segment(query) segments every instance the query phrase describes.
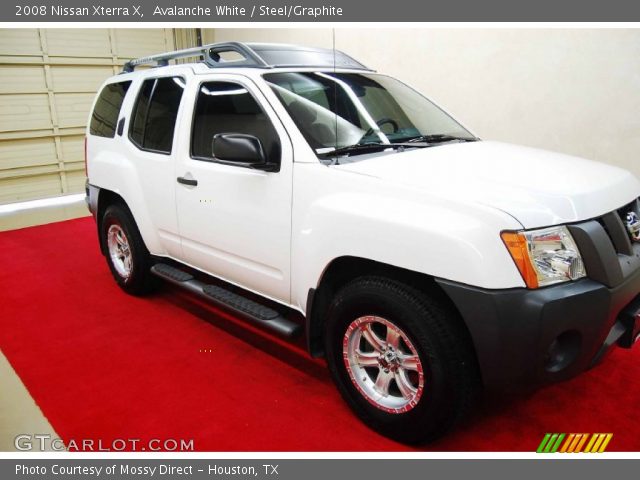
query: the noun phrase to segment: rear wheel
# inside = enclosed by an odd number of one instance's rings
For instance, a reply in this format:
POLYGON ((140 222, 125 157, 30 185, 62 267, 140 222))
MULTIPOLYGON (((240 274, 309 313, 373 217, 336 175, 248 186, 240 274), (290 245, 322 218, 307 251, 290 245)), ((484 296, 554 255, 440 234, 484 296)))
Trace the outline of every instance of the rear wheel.
POLYGON ((108 207, 103 215, 101 225, 101 242, 105 246, 107 262, 114 278, 120 287, 128 293, 135 295, 140 295, 150 292, 157 284, 157 279, 149 272, 152 265, 151 256, 146 248, 131 214, 127 208, 116 204, 108 207))
POLYGON ((433 440, 442 435, 466 415, 473 404, 479 381, 474 355, 466 332, 448 306, 407 285, 381 277, 361 277, 346 285, 336 296, 329 310, 325 344, 330 371, 342 395, 357 415, 367 424, 381 433, 397 440, 410 443, 433 440))

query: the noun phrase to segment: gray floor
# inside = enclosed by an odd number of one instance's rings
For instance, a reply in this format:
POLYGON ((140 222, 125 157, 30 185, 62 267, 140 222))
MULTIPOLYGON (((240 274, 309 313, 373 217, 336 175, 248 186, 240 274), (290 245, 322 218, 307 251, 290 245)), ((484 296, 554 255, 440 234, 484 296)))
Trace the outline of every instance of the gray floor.
MULTIPOLYGON (((0 451, 12 451, 17 450, 14 443, 17 435, 27 435, 44 434, 49 435, 53 438, 58 438, 57 434, 43 414, 2 352, 0 350, 0 451)), ((33 445, 40 445, 36 440, 33 445)))

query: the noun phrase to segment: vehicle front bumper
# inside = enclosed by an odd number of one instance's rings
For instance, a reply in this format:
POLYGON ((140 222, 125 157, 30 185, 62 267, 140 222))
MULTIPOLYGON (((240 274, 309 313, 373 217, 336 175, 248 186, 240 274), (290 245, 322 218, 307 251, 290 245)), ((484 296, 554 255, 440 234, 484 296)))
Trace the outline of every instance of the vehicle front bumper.
POLYGON ((517 288, 500 290, 478 288, 446 280, 436 279, 463 317, 474 344, 484 384, 488 390, 511 391, 527 389, 541 384, 570 378, 598 363, 612 346, 631 347, 640 334, 640 243, 626 242, 625 237, 612 235, 616 226, 623 226, 614 217, 605 216, 601 219, 568 226, 582 253, 589 278, 538 289, 517 288))
POLYGON ((454 303, 466 323, 474 343, 484 385, 489 390, 516 391, 546 383, 570 378, 599 362, 610 347, 617 343, 629 348, 638 335, 638 319, 634 317, 640 310, 640 269, 621 285, 612 290, 592 280, 586 279, 573 283, 536 290, 519 289, 499 290, 485 290, 443 280, 437 281, 454 303))

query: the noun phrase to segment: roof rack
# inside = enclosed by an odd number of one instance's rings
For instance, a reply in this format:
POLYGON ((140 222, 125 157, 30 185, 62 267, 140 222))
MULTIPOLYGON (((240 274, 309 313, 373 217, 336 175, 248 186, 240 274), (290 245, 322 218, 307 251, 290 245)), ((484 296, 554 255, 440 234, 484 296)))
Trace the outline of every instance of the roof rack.
POLYGON ((192 57, 201 57, 203 62, 211 68, 232 68, 241 67, 264 68, 289 67, 317 67, 321 68, 336 67, 371 71, 367 67, 342 52, 336 50, 280 44, 228 42, 224 42, 148 56, 128 61, 123 68, 124 73, 133 72, 136 66, 148 64, 154 64, 159 67, 169 65, 169 60, 192 57), (240 60, 226 60, 221 57, 225 53, 234 53, 240 55, 240 60))

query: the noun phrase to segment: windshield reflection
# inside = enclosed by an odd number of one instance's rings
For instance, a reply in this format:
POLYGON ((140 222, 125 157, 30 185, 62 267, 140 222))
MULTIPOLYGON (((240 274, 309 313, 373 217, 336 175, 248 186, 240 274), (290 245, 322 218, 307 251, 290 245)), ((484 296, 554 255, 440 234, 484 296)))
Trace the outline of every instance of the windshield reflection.
POLYGON ((396 79, 383 75, 366 73, 316 72, 265 73, 264 77, 309 144, 318 155, 355 145, 401 143, 436 136, 458 140, 474 140, 474 136, 433 103, 417 92, 396 79))

